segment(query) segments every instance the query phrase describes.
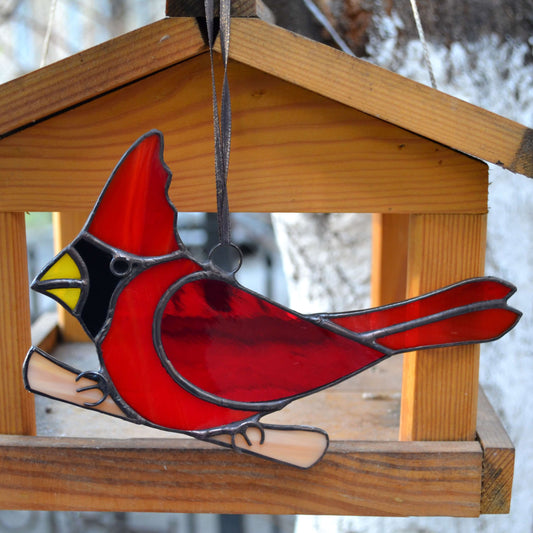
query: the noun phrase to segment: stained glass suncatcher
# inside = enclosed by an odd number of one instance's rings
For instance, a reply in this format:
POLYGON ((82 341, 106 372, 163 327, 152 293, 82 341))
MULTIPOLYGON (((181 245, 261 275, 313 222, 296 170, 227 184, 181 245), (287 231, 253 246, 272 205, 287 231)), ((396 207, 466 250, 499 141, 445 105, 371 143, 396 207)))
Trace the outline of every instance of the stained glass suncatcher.
POLYGON ((177 213, 167 194, 171 175, 163 160, 163 137, 159 131, 150 131, 134 143, 115 168, 80 234, 36 278, 31 288, 55 299, 77 318, 95 344, 101 365, 99 369, 82 371, 70 367, 32 346, 24 364, 24 384, 31 391, 152 427, 185 433, 197 438, 301 467, 310 467, 322 457, 328 446, 328 436, 321 428, 276 426, 262 422, 262 417, 302 397, 331 386, 395 354, 430 347, 485 342, 499 338, 516 324, 521 314, 506 303, 516 289, 508 283, 492 277, 470 279, 417 298, 379 308, 341 313, 300 314, 241 286, 234 277, 211 262, 198 262, 185 248, 177 231, 177 213))

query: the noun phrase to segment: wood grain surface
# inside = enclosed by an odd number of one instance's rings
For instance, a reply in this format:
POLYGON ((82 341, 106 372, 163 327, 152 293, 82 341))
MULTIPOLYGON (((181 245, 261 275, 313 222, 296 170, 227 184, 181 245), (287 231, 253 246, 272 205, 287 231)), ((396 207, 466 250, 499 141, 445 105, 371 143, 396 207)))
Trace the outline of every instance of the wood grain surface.
POLYGON ((453 148, 533 178, 533 130, 510 120, 351 56, 332 48, 291 33, 256 19, 236 19, 232 25, 232 45, 229 53, 232 58, 397 125, 453 148))
MULTIPOLYGON (((404 213, 435 212, 487 212, 487 169, 485 164, 376 118, 242 64, 232 62, 230 69, 233 113, 232 148, 228 181, 230 207, 232 211, 291 212, 389 212, 404 213)), ((214 182, 212 112, 209 58, 204 54, 120 89, 5 138, 0 143, 0 210, 31 210, 58 211, 90 209, 119 158, 138 137, 154 127, 165 134, 165 160, 175 175, 169 193, 179 211, 215 211, 216 207, 214 182)))
POLYGON ((0 390, 1 394, 0 407, 0 434, 16 434, 31 435, 35 433, 35 419, 33 398, 24 389, 22 378, 22 362, 31 344, 27 257, 24 213, 0 213, 0 284, 2 297, 0 299, 0 390))
POLYGON ((515 451, 514 446, 482 389, 480 389, 478 414, 477 431, 478 438, 483 450, 483 467, 481 501, 481 513, 494 514, 510 513, 514 469, 515 451))
POLYGON ((165 19, 143 27, 25 75, 0 86, 0 138, 20 128, 29 127, 40 121, 57 113, 62 112, 117 88, 202 52, 206 47, 194 19, 165 19))
POLYGON ((175 512, 256 513, 276 514, 409 515, 413 514, 475 516, 479 513, 479 493, 482 459, 480 445, 475 442, 453 443, 335 442, 321 463, 308 470, 285 466, 188 439, 136 439, 94 440, 38 437, 30 438, 2 436, 0 440, 0 504, 5 509, 26 509, 175 512))
MULTIPOLYGON (((232 42, 230 53, 232 58, 322 95, 460 151, 531 177, 533 173, 533 131, 524 126, 338 51, 287 31, 259 19, 235 18, 232 23, 232 42)), ((0 122, 0 137, 106 93, 205 51, 205 45, 195 19, 171 17, 144 27, 9 82, 0 87, 0 102, 3 112, 0 122)))
MULTIPOLYGON (((479 362, 479 345, 468 345, 449 348, 432 349, 404 355, 404 378, 402 392, 402 409, 400 429, 400 438, 406 440, 470 440, 475 437, 479 362)), ((486 237, 486 215, 412 215, 409 226, 407 296, 412 297, 465 279, 483 275, 486 237)))
POLYGON ((372 262, 371 285, 371 305, 375 307, 401 301, 406 297, 407 266, 408 260, 409 225, 409 215, 374 213, 372 220, 372 262))

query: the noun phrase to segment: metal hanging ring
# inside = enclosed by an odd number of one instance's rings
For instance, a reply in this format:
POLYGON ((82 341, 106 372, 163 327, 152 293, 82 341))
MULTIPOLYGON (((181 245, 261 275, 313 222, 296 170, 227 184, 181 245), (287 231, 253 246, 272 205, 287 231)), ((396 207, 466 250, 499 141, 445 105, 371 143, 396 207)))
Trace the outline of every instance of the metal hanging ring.
POLYGON ((234 275, 240 268, 242 264, 243 260, 243 254, 240 248, 236 244, 229 242, 231 243, 218 243, 213 247, 209 253, 208 258, 211 264, 221 269, 230 274, 234 275), (230 259, 232 263, 236 263, 234 268, 229 267, 229 265, 225 264, 226 257, 223 256, 218 258, 218 262, 215 256, 217 251, 224 248, 227 249, 231 249, 235 250, 237 254, 236 258, 230 259))

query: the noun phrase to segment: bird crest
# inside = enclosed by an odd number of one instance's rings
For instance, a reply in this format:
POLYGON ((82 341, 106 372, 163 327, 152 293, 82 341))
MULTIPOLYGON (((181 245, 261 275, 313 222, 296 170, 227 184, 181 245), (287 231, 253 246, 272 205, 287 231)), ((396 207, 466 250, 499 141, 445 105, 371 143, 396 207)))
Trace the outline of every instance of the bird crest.
POLYGON ((143 256, 161 256, 177 251, 181 246, 176 226, 177 220, 177 211, 169 200, 168 193, 172 175, 163 158, 163 135, 158 131, 152 130, 137 140, 128 150, 117 164, 98 199, 94 209, 87 222, 85 230, 103 242, 132 254, 143 256))

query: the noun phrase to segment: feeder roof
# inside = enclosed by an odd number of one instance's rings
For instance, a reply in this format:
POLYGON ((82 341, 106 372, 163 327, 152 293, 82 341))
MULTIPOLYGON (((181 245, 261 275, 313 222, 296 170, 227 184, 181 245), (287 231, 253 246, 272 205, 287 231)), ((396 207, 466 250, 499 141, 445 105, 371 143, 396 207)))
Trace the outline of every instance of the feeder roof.
MULTIPOLYGON (((533 177, 533 130, 517 123, 371 64, 258 19, 250 18, 234 18, 232 24, 231 59, 250 66, 454 149, 525 175, 533 177)), ((207 48, 195 18, 166 18, 9 82, 0 87, 0 133, 2 137, 130 83, 205 52, 207 48)))

